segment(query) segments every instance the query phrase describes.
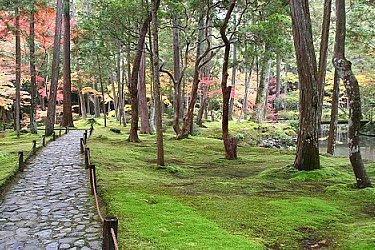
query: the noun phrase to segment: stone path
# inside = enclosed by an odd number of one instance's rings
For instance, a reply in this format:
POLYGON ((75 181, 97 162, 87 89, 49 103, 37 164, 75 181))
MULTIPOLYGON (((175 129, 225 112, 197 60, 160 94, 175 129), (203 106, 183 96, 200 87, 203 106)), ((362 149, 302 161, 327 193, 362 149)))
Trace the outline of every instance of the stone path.
POLYGON ((89 181, 79 153, 79 139, 82 135, 83 131, 70 131, 69 133, 41 150, 38 155, 27 167, 17 183, 10 190, 0 202, 0 249, 25 249, 32 250, 49 249, 101 249, 100 233, 101 229, 89 188, 89 181))

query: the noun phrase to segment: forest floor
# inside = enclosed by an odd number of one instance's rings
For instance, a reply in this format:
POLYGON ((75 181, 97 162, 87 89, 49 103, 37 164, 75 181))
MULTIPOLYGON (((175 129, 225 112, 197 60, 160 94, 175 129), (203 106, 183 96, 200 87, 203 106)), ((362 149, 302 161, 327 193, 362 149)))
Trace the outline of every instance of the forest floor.
MULTIPOLYGON (((155 135, 140 135, 141 143, 131 143, 127 142, 129 128, 122 128, 119 135, 106 128, 96 126, 93 134, 89 141, 92 163, 97 165, 99 192, 108 214, 119 216, 119 244, 128 249, 264 249, 317 249, 321 248, 338 249, 375 249, 375 188, 357 190, 354 186, 354 179, 348 159, 321 155, 321 169, 309 172, 299 172, 290 167, 294 159, 293 151, 259 148, 241 144, 238 150, 239 160, 231 161, 224 159, 222 140, 216 139, 216 125, 207 125, 211 128, 202 129, 200 135, 177 141, 169 130, 165 135, 165 148, 166 168, 157 168, 155 163, 156 153, 155 135)), ((375 163, 367 162, 366 167, 372 179, 375 180, 375 163)), ((120 127, 114 123, 109 122, 109 127, 120 127)))
POLYGON ((41 135, 37 135, 28 133, 24 134, 21 134, 18 139, 14 131, 8 131, 6 132, 1 132, 0 135, 0 186, 1 188, 8 178, 14 174, 15 174, 18 168, 18 152, 23 150, 24 154, 24 159, 32 150, 32 141, 37 139, 37 146, 40 146, 42 142, 42 138, 41 135))

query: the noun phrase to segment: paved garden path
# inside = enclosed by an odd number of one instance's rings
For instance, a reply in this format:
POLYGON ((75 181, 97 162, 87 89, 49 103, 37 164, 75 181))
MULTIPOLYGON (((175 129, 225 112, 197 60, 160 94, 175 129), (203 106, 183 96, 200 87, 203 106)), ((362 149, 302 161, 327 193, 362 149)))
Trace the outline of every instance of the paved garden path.
POLYGON ((0 249, 33 249, 37 250, 44 249, 101 249, 100 232, 101 230, 89 188, 89 181, 79 153, 80 148, 79 139, 82 135, 83 131, 70 131, 68 134, 49 144, 39 152, 27 167, 16 184, 11 188, 0 202, 0 249))

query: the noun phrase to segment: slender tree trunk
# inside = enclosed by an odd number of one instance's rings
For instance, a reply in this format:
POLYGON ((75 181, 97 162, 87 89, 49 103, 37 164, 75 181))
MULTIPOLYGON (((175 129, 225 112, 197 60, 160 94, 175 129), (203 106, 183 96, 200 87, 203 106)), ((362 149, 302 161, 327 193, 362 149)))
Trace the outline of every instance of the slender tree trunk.
POLYGON ((236 77, 237 71, 237 50, 236 43, 234 43, 233 46, 233 63, 232 74, 231 83, 232 87, 232 91, 230 99, 229 114, 229 120, 232 120, 233 118, 233 112, 235 96, 236 77))
MULTIPOLYGON (((257 89, 256 102, 255 101, 256 117, 256 121, 261 124, 263 120, 265 107, 267 86, 267 75, 266 71, 270 63, 270 59, 263 58, 261 61, 259 79, 259 85, 257 89)), ((266 49, 263 51, 267 51, 267 47, 266 49)))
POLYGON ((149 48, 150 52, 149 57, 151 69, 151 86, 150 90, 151 98, 150 117, 150 127, 151 133, 155 132, 156 131, 155 120, 155 103, 154 90, 153 92, 154 86, 154 63, 153 48, 152 35, 151 28, 149 28, 149 37, 148 35, 149 41, 149 48))
POLYGON ((349 98, 349 134, 348 132, 349 140, 349 157, 355 175, 358 188, 362 188, 371 187, 371 182, 369 176, 368 176, 363 163, 361 155, 359 142, 360 122, 362 114, 361 111, 361 106, 360 91, 357 79, 353 73, 351 67, 351 62, 345 58, 345 49, 346 25, 345 0, 336 0, 336 32, 334 53, 333 64, 338 74, 343 81, 349 98))
POLYGON ((132 116, 130 134, 128 140, 131 142, 139 142, 140 140, 138 136, 138 121, 139 117, 138 104, 138 91, 137 87, 138 83, 138 74, 140 66, 141 59, 145 41, 145 37, 147 33, 151 20, 151 16, 149 13, 144 21, 140 30, 139 35, 136 52, 134 58, 129 87, 130 98, 131 100, 132 116))
POLYGON ((190 97, 190 102, 189 102, 187 107, 187 111, 185 115, 183 125, 179 133, 176 138, 178 139, 182 139, 187 137, 192 131, 193 123, 193 119, 195 106, 197 99, 198 90, 200 79, 199 80, 200 74, 201 62, 203 58, 207 55, 209 51, 206 50, 205 56, 201 55, 201 45, 203 38, 203 30, 204 28, 203 15, 201 15, 199 23, 198 42, 196 53, 196 58, 194 68, 193 80, 191 92, 190 97))
POLYGON ((118 114, 120 125, 121 125, 123 117, 124 109, 124 100, 123 85, 124 81, 122 77, 121 78, 121 73, 125 76, 124 72, 121 72, 121 68, 122 70, 121 63, 121 45, 118 41, 117 56, 117 60, 116 75, 118 86, 118 114))
POLYGON ((63 72, 64 83, 63 86, 63 108, 62 127, 74 127, 72 115, 71 89, 71 78, 70 55, 70 0, 64 0, 64 19, 63 17, 64 23, 64 38, 63 47, 64 51, 63 56, 64 61, 63 72))
POLYGON ((181 81, 182 81, 181 77, 180 56, 179 33, 179 26, 178 17, 177 15, 173 15, 173 51, 174 73, 174 98, 173 105, 174 111, 173 128, 177 136, 179 134, 180 130, 180 123, 181 99, 181 81))
MULTIPOLYGON (((104 119, 104 127, 108 126, 107 125, 107 118, 105 105, 104 94, 104 89, 102 75, 102 70, 100 62, 99 56, 98 54, 96 55, 97 61, 97 62, 99 70, 99 78, 101 87, 102 101, 102 107, 104 119)), ((99 107, 99 98, 98 100, 98 109, 99 107)))
POLYGON ((87 117, 86 108, 84 96, 82 93, 82 88, 80 88, 78 92, 79 96, 80 105, 81 113, 81 117, 84 119, 88 118, 87 117))
POLYGON ((154 51, 153 49, 154 57, 154 85, 155 107, 156 128, 157 146, 157 164, 161 166, 165 166, 164 157, 163 134, 162 127, 162 118, 160 88, 160 83, 159 60, 159 54, 158 31, 158 20, 157 11, 161 0, 152 0, 152 9, 153 35, 153 45, 154 51))
POLYGON ((280 97, 281 87, 281 59, 279 54, 277 54, 276 59, 276 98, 278 98, 280 97))
POLYGON ((114 75, 111 72, 110 77, 110 84, 112 85, 112 89, 113 101, 115 113, 115 117, 118 121, 119 116, 118 115, 118 100, 115 87, 116 84, 115 83, 114 75))
POLYGON ((327 147, 327 153, 334 155, 335 146, 336 142, 336 137, 338 121, 338 113, 339 97, 339 93, 340 79, 337 73, 337 70, 335 70, 334 78, 334 82, 332 98, 332 104, 331 111, 330 124, 327 147))
POLYGON ((54 130, 55 120, 56 101, 59 73, 59 63, 60 45, 62 25, 62 0, 57 0, 56 15, 56 20, 54 40, 53 60, 52 65, 52 71, 50 91, 49 98, 47 116, 45 134, 47 136, 51 136, 54 130))
MULTIPOLYGON (((99 99, 97 95, 94 95, 94 110, 95 118, 99 118, 100 116, 100 104, 99 99)), ((98 83, 96 77, 94 80, 94 88, 97 92, 99 90, 98 87, 98 83)), ((103 112, 105 112, 105 109, 103 109, 103 112)))
POLYGON ((30 35, 29 39, 30 61, 30 66, 31 88, 31 97, 30 104, 31 102, 30 113, 30 129, 32 134, 37 134, 36 112, 36 76, 35 55, 35 18, 34 13, 35 4, 33 0, 32 2, 32 7, 30 11, 30 35))
POLYGON ((296 160, 295 158, 294 166, 299 170, 312 170, 320 168, 319 149, 318 143, 319 101, 317 67, 315 54, 312 37, 312 33, 309 9, 309 5, 307 0, 290 0, 290 7, 292 20, 294 43, 296 54, 300 86, 300 114, 298 134, 296 160))
POLYGON ((268 104, 269 90, 269 86, 271 70, 271 60, 269 60, 268 63, 267 69, 267 73, 265 79, 265 89, 264 87, 265 92, 264 96, 265 96, 264 100, 263 113, 262 112, 263 117, 261 118, 265 119, 267 114, 268 104))
POLYGON ((318 69, 318 80, 319 106, 319 127, 320 125, 322 112, 324 92, 324 86, 326 73, 327 63, 327 58, 329 39, 330 18, 331 16, 331 4, 332 0, 325 0, 324 5, 324 9, 322 29, 320 45, 320 53, 318 69))
POLYGON ((87 114, 91 115, 90 99, 90 97, 89 93, 86 94, 87 106, 87 114))
POLYGON ((140 133, 143 134, 151 134, 149 120, 149 115, 147 102, 146 91, 146 55, 145 51, 143 51, 140 66, 139 75, 138 90, 139 108, 141 120, 141 124, 140 133))
POLYGON ((15 114, 15 128, 18 138, 20 135, 20 130, 21 122, 20 118, 21 114, 20 108, 21 100, 20 92, 21 86, 21 49, 20 28, 20 15, 18 7, 15 10, 15 14, 16 18, 15 23, 15 28, 16 50, 16 93, 15 114))
POLYGON ((221 85, 223 97, 223 103, 222 126, 222 135, 225 151, 226 159, 237 159, 237 142, 238 144, 237 138, 230 137, 229 132, 229 102, 231 91, 232 86, 227 86, 228 76, 228 70, 230 47, 230 42, 226 35, 226 31, 229 20, 235 6, 237 0, 233 0, 230 4, 224 20, 222 26, 221 24, 220 31, 221 37, 225 45, 224 60, 222 68, 222 80, 221 85))
POLYGON ((245 69, 245 86, 244 101, 240 117, 239 118, 239 122, 240 122, 243 112, 244 118, 244 120, 248 120, 248 97, 249 93, 250 85, 251 78, 253 65, 254 64, 254 60, 253 58, 250 68, 250 70, 247 66, 245 69))

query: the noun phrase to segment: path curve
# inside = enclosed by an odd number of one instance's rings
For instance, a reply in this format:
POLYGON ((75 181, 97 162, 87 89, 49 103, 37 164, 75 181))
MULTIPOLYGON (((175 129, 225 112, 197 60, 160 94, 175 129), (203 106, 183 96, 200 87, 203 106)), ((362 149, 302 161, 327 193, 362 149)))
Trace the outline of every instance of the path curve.
POLYGON ((12 186, 0 202, 0 249, 23 249, 34 250, 46 249, 50 250, 57 249, 101 249, 100 228, 93 201, 90 197, 89 182, 87 175, 82 163, 82 157, 79 153, 80 148, 79 139, 84 132, 75 130, 44 147, 27 167, 16 184, 12 186))

